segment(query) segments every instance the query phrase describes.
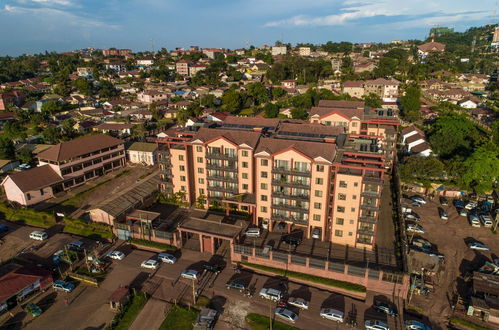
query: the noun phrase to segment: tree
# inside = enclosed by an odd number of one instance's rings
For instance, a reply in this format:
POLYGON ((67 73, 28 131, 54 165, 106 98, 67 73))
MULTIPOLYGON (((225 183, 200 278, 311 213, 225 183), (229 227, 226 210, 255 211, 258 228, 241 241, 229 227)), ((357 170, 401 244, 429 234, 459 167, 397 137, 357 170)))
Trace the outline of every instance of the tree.
POLYGON ((149 105, 149 111, 151 112, 152 118, 158 121, 160 120, 162 116, 161 117, 161 112, 158 108, 156 104, 154 102, 149 105))
POLYGON ((412 122, 416 121, 420 119, 420 112, 421 104, 420 100, 421 94, 419 87, 415 86, 411 86, 406 89, 405 95, 401 97, 400 104, 401 102, 401 114, 404 119, 408 121, 412 122))
POLYGON ((255 102, 255 105, 259 105, 269 101, 270 97, 269 95, 269 91, 264 87, 262 83, 258 82, 254 82, 256 83, 251 83, 247 85, 246 84, 247 90, 247 94, 253 98, 255 102))
POLYGON ((286 95, 288 93, 285 90, 279 87, 272 87, 271 91, 272 99, 278 99, 286 95))
POLYGON ((407 158, 404 164, 401 164, 399 167, 400 176, 402 181, 409 182, 419 182, 426 183, 431 182, 435 180, 441 180, 444 175, 444 171, 445 167, 443 163, 434 157, 425 157, 414 155, 407 158))
POLYGON ((71 90, 71 81, 67 72, 63 71, 61 71, 55 75, 55 79, 56 85, 54 88, 54 92, 62 96, 67 96, 70 94, 71 90))
POLYGON ((236 113, 240 111, 242 108, 243 104, 243 100, 240 93, 234 90, 230 89, 226 91, 225 91, 222 97, 222 108, 226 111, 228 111, 232 113, 236 113))
POLYGON ((364 97, 365 105, 374 108, 381 108, 383 103, 381 98, 376 94, 375 93, 371 93, 365 96, 364 97))
POLYGON ((115 88, 113 84, 110 82, 106 80, 102 80, 100 81, 99 82, 99 88, 100 86, 99 92, 99 96, 103 98, 109 98, 115 96, 117 96, 119 93, 115 88))
POLYGON ((74 85, 77 90, 81 93, 86 96, 91 96, 93 91, 92 84, 87 80, 82 78, 78 78, 80 79, 75 80, 74 85))
POLYGON ((16 157, 21 163, 26 164, 30 164, 33 162, 34 158, 33 154, 31 150, 27 148, 23 148, 17 153, 16 157))
POLYGON ((306 119, 308 116, 308 114, 304 109, 300 108, 295 108, 291 110, 291 114, 293 119, 306 119))
POLYGON ((264 107, 264 116, 267 118, 276 118, 279 114, 279 106, 276 105, 271 103, 267 103, 264 107))
POLYGON ((5 136, 1 136, 0 139, 0 159, 14 159, 15 155, 15 148, 13 143, 12 140, 5 136))
POLYGON ((44 103, 43 104, 41 109, 43 113, 44 112, 45 112, 52 116, 53 115, 63 110, 63 107, 58 101, 54 100, 50 100, 44 103))
POLYGON ((214 107, 216 98, 213 94, 205 94, 207 95, 203 95, 200 99, 200 105, 207 107, 214 107))
POLYGON ((469 190, 472 190, 479 194, 490 192, 494 187, 495 182, 498 178, 499 168, 499 154, 497 146, 492 143, 488 143, 479 147, 472 153, 470 157, 463 162, 463 174, 460 178, 465 188, 469 190))
POLYGON ((476 144, 480 141, 480 136, 475 124, 468 119, 465 115, 455 114, 449 114, 441 117, 433 124, 430 130, 429 141, 435 153, 444 158, 450 158, 458 154, 466 157, 470 154, 473 147, 476 144))

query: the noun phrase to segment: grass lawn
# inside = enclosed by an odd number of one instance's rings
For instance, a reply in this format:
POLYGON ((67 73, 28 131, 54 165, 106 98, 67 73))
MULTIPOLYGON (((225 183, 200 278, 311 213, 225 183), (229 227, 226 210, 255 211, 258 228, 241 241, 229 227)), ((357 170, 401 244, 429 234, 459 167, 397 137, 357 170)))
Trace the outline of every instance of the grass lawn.
POLYGON ((366 292, 366 287, 359 284, 352 283, 344 281, 326 278, 321 277, 307 274, 289 271, 282 269, 264 266, 245 262, 241 262, 241 264, 257 269, 288 277, 298 279, 315 283, 343 289, 356 292, 366 292))
POLYGON ((115 325, 110 326, 110 329, 117 330, 127 330, 131 325, 146 303, 148 299, 144 294, 139 294, 132 297, 130 302, 123 311, 115 317, 116 322, 115 325))
POLYGON ((178 306, 179 305, 173 305, 167 316, 159 328, 159 330, 169 330, 173 329, 178 330, 188 330, 193 329, 193 324, 195 321, 198 314, 198 311, 191 309, 190 310, 186 308, 178 306))
POLYGON ((42 227, 50 227, 56 223, 53 215, 48 213, 36 211, 31 209, 14 209, 3 203, 0 203, 0 213, 3 213, 3 218, 7 219, 7 220, 19 222, 24 224, 42 227))
POLYGON ((458 318, 451 318, 450 320, 453 325, 460 325, 471 329, 482 330, 491 330, 488 328, 482 327, 473 323, 469 321, 458 318))
MULTIPOLYGON (((259 314, 251 313, 246 316, 246 320, 252 330, 265 330, 271 328, 269 327, 270 319, 267 317, 259 314)), ((272 324, 272 330, 299 330, 299 328, 288 325, 278 321, 274 320, 272 324)))
POLYGON ((175 251, 178 249, 175 247, 167 244, 140 239, 132 238, 131 240, 130 238, 130 243, 135 244, 141 246, 154 248, 166 251, 175 251))
POLYGON ((80 205, 83 199, 85 198, 94 191, 103 186, 110 183, 112 179, 108 179, 86 190, 77 193, 72 197, 64 201, 61 205, 66 206, 72 206, 78 208, 80 205))

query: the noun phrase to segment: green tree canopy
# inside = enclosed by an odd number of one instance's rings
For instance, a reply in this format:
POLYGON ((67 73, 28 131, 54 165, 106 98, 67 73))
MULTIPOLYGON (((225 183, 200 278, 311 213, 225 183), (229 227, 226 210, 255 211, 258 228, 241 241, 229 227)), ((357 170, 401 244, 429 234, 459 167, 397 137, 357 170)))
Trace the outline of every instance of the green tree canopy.
POLYGON ((383 104, 382 100, 378 95, 374 93, 370 93, 370 94, 364 96, 365 105, 374 108, 381 108, 383 104))
POLYGON ((486 192, 490 192, 493 188, 495 183, 498 178, 499 170, 499 156, 498 147, 492 143, 488 143, 477 148, 463 163, 463 174, 460 178, 463 184, 466 189, 475 191, 477 193, 481 194, 486 192))
POLYGON ((443 163, 434 157, 425 157, 417 155, 412 155, 406 159, 404 163, 399 166, 399 170, 401 179, 406 182, 431 182, 434 180, 441 180, 444 175, 444 171, 445 167, 443 163))
POLYGON ((457 154, 465 156, 470 155, 473 145, 477 143, 480 139, 479 133, 475 125, 465 115, 453 114, 449 114, 441 117, 434 123, 430 131, 429 141, 434 151, 440 156, 444 158, 449 158, 457 154))
POLYGON ((0 159, 14 159, 15 155, 15 148, 13 143, 11 139, 5 136, 0 136, 0 159))
POLYGON ((408 121, 413 122, 419 120, 420 116, 420 112, 421 104, 420 100, 421 94, 419 87, 415 86, 411 86, 406 89, 405 95, 401 97, 400 101, 401 105, 401 114, 404 119, 408 121))

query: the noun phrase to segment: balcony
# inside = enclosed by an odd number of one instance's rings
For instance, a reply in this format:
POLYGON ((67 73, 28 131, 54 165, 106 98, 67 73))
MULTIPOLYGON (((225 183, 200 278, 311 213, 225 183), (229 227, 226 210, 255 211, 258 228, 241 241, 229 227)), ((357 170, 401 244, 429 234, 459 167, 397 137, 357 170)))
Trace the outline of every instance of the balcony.
POLYGON ((237 155, 234 154, 234 155, 218 153, 206 153, 206 158, 216 159, 225 160, 237 160, 237 155))
POLYGON ((279 174, 295 175, 300 176, 311 177, 311 171, 309 170, 304 170, 295 168, 275 167, 272 169, 272 173, 279 174))
POLYGON ((359 221, 367 223, 370 223, 375 224, 377 222, 377 218, 373 216, 360 216, 359 219, 359 221))
POLYGON ((374 236, 375 234, 375 233, 372 229, 360 227, 358 230, 358 233, 364 235, 374 236))
POLYGON ((371 239, 358 238, 357 241, 357 243, 361 244, 372 245, 372 243, 371 239))
POLYGON ((237 183, 238 181, 237 177, 223 176, 212 175, 208 175, 207 178, 209 180, 222 181, 226 182, 237 183))
POLYGON ((220 170, 228 171, 237 172, 237 168, 235 164, 229 166, 228 164, 227 166, 223 165, 213 164, 207 163, 206 166, 207 169, 220 170))
POLYGON ((371 204, 361 204, 361 209, 363 209, 375 211, 379 211, 379 207, 377 205, 371 204))
POLYGON ((306 189, 310 189, 310 184, 306 184, 302 181, 296 181, 290 182, 292 181, 287 181, 275 179, 273 179, 272 182, 273 185, 279 186, 290 187, 306 189))
POLYGON ((287 222, 291 222, 295 224, 307 225, 309 220, 305 219, 296 218, 292 217, 278 214, 272 214, 271 216, 271 220, 280 222, 282 221, 287 222))
POLYGON ((366 190, 361 193, 361 196, 366 197, 370 197, 379 198, 380 196, 380 192, 370 191, 369 191, 366 190))
POLYGON ((232 188, 220 186, 208 186, 207 189, 212 191, 229 192, 227 193, 237 194, 238 192, 237 188, 232 188))
POLYGON ((283 198, 296 200, 307 201, 309 200, 309 195, 292 195, 281 192, 273 191, 272 193, 272 197, 278 197, 283 198))
POLYGON ((374 183, 378 184, 382 184, 382 179, 380 177, 374 176, 364 176, 363 181, 364 179, 364 182, 374 183))
POLYGON ((288 211, 306 213, 308 213, 308 208, 301 206, 295 206, 287 204, 274 204, 273 202, 272 207, 272 208, 277 209, 288 211))

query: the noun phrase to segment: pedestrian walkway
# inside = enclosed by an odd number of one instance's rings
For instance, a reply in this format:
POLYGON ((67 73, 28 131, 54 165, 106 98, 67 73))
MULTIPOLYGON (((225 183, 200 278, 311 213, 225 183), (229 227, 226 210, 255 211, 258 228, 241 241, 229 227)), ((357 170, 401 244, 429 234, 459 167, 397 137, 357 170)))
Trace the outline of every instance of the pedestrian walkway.
POLYGON ((162 300, 155 299, 154 297, 151 297, 146 304, 134 321, 128 330, 158 329, 165 318, 170 308, 170 304, 162 300))

